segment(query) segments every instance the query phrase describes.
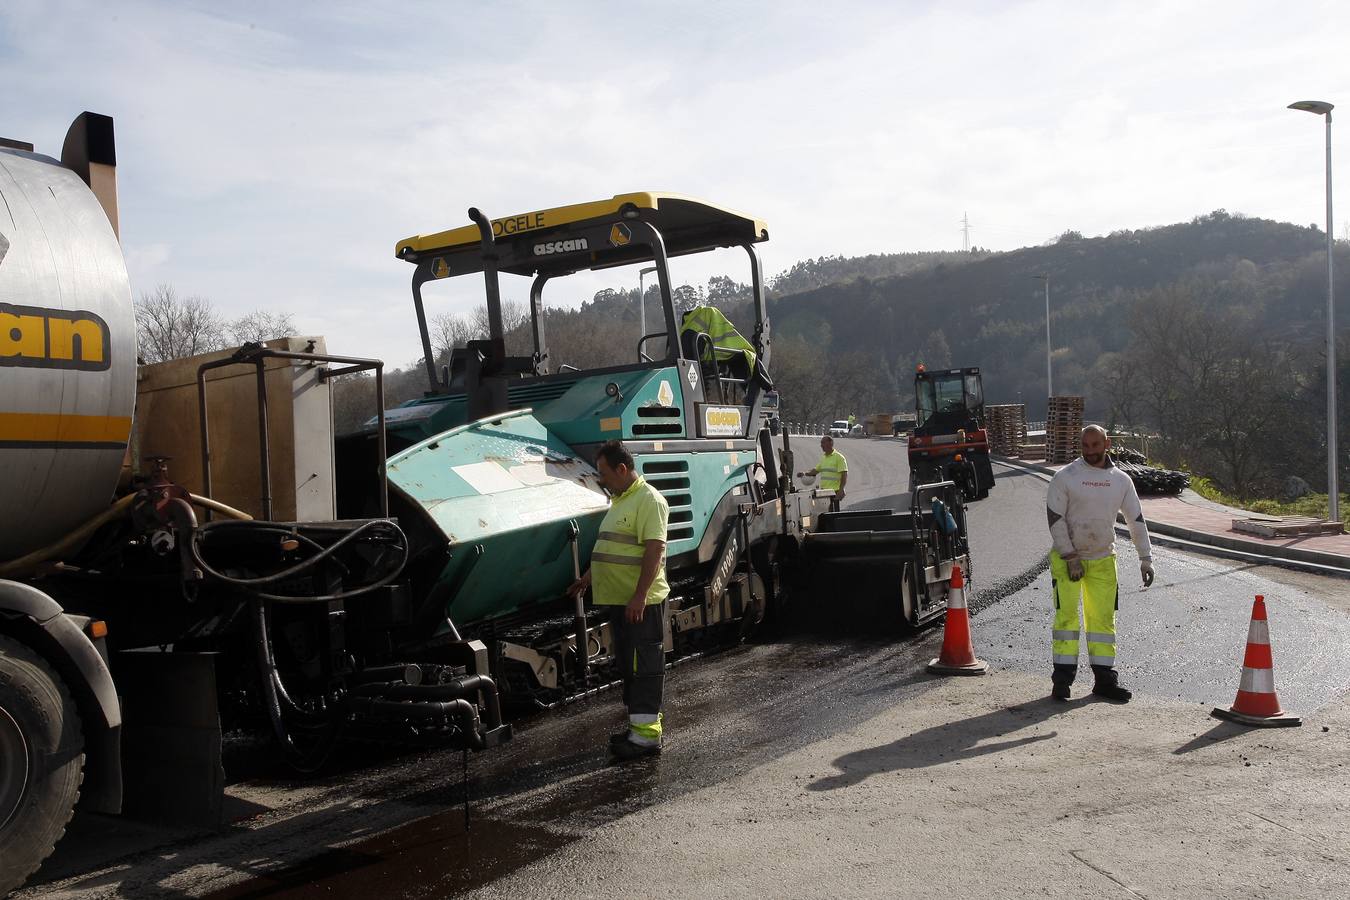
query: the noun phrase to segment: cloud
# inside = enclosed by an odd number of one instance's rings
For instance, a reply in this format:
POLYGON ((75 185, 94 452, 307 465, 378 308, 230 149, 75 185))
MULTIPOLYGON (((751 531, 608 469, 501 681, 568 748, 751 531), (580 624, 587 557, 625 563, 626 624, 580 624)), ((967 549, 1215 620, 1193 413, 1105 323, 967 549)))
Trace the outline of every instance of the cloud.
POLYGON ((160 242, 142 245, 137 245, 123 242, 123 251, 127 269, 134 281, 143 282, 151 280, 154 272, 170 260, 171 253, 170 244, 160 242))
MULTIPOLYGON (((1088 235, 1178 221, 1218 208, 1305 223, 1322 218, 1320 136, 1312 119, 1282 109, 1305 94, 1350 99, 1350 71, 1332 41, 1350 22, 1341 4, 1316 3, 1282 19, 1261 3, 855 3, 829 10, 812 4, 610 3, 568 6, 516 3, 481 5, 346 3, 224 7, 203 3, 20 2, 0 8, 0 77, 25 89, 7 105, 5 131, 56 152, 68 121, 82 108, 107 112, 117 119, 124 238, 136 290, 149 278, 210 297, 231 314, 262 306, 293 312, 306 329, 328 332, 330 348, 403 362, 418 355, 406 266, 391 255, 397 239, 464 224, 470 204, 497 216, 639 190, 671 190, 745 210, 768 221, 773 239, 762 251, 769 275, 804 257, 961 247, 961 214, 970 213, 973 243, 998 249, 1037 243, 1072 227, 1088 235)), ((600 285, 628 286, 628 273, 612 272, 550 287, 551 302, 578 304, 600 285)), ((744 281, 743 262, 680 260, 676 281, 701 282, 724 266, 744 281)), ((468 283, 450 304, 467 304, 482 286, 468 283)))

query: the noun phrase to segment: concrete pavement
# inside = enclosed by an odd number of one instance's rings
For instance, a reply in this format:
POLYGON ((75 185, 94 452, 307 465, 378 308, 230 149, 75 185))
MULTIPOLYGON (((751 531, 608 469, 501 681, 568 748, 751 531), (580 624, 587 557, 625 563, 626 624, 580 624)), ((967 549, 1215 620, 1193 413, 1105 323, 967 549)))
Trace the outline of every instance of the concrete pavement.
POLYGON ((1003 670, 992 677, 942 680, 904 687, 887 712, 733 779, 634 813, 474 894, 479 897, 541 896, 1010 897, 1304 897, 1341 895, 1350 873, 1350 713, 1343 699, 1305 720, 1305 727, 1275 733, 1216 722, 1194 706, 1144 695, 1123 708, 1089 698, 1060 703, 1045 698, 1045 677, 1003 670))

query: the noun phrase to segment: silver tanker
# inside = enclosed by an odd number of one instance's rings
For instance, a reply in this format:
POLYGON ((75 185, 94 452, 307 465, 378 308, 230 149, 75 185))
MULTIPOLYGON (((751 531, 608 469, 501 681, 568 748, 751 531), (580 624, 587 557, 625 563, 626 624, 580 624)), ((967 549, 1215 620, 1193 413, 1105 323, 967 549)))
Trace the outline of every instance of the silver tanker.
POLYGON ((0 560, 9 559, 54 541, 107 507, 114 493, 130 435, 135 391, 135 326, 127 273, 112 221, 116 215, 115 198, 105 194, 106 211, 77 171, 89 172, 95 189, 111 183, 100 170, 111 167, 111 120, 87 114, 76 123, 67 142, 68 164, 24 149, 0 147, 0 359, 0 560), (81 158, 84 145, 94 151, 81 158))

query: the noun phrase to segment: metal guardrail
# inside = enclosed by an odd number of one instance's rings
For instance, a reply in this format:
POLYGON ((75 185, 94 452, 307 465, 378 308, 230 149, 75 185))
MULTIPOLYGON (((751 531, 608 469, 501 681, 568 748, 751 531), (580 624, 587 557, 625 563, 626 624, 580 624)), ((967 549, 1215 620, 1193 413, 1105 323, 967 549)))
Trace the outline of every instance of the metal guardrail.
MULTIPOLYGON (((784 421, 782 425, 788 434, 795 436, 822 436, 829 433, 829 424, 784 421)), ((858 435, 851 435, 849 439, 868 438, 890 438, 898 436, 892 433, 882 435, 865 433, 858 435)), ((907 430, 900 433, 904 435, 908 434, 907 430)))

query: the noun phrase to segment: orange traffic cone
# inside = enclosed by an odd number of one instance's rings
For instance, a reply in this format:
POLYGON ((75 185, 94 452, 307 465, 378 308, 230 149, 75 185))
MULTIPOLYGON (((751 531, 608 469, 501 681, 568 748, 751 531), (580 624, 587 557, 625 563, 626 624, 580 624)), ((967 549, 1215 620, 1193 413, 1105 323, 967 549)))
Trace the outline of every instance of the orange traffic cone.
POLYGON ((953 565, 950 579, 943 645, 939 658, 931 660, 927 667, 928 672, 945 675, 980 675, 987 671, 987 663, 976 658, 971 637, 968 608, 965 600, 964 579, 960 566, 953 565))
POLYGON ((1265 605, 1263 595, 1256 595, 1250 625, 1240 683, 1233 706, 1228 709, 1215 708, 1211 713, 1215 717, 1253 726, 1268 727, 1301 726, 1301 719, 1282 710, 1274 688, 1273 667, 1265 605))

